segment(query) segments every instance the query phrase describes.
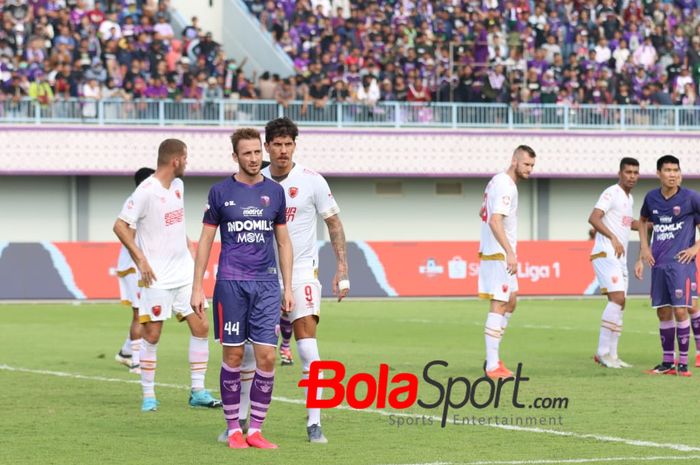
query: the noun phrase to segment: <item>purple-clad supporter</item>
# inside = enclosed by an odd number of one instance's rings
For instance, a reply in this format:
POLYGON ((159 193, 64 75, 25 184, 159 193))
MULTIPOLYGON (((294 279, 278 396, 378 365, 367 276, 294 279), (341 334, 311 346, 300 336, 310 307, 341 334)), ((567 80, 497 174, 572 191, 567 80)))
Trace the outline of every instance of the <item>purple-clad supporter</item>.
POLYGON ((623 38, 624 38, 628 45, 630 50, 633 52, 644 43, 644 38, 642 34, 638 31, 638 27, 636 23, 631 23, 628 30, 623 34, 623 38))
POLYGON ((144 92, 144 97, 152 99, 164 99, 168 97, 168 88, 161 78, 156 76, 151 79, 146 88, 144 92))
POLYGON ((642 96, 644 88, 646 87, 649 81, 645 72, 644 68, 638 67, 635 75, 631 79, 631 84, 633 92, 639 100, 642 96))

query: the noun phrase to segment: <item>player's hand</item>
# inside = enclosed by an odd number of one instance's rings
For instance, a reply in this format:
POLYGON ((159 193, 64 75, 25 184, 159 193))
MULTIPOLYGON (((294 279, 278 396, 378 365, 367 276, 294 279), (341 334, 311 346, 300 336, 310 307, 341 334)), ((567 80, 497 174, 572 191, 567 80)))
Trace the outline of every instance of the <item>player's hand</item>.
POLYGON ((693 247, 683 250, 676 255, 676 260, 680 263, 684 264, 691 263, 697 255, 698 251, 693 247))
POLYGON ((203 290, 193 288, 190 304, 192 309, 199 318, 203 318, 204 314, 204 302, 206 298, 204 294, 203 290))
POLYGON ((350 289, 349 285, 349 281, 346 270, 338 270, 335 275, 333 282, 333 294, 339 299, 336 301, 341 302, 348 294, 350 289))
POLYGON ((139 270, 141 276, 141 280, 144 284, 144 287, 150 287, 153 282, 157 281, 157 278, 150 265, 145 257, 144 257, 134 262, 139 270))
POLYGON ((288 289, 284 289, 281 309, 283 313, 288 313, 292 311, 294 307, 294 300, 292 292, 288 289))
POLYGON ((615 258, 619 258, 623 256, 625 252, 624 247, 620 241, 615 237, 613 237, 612 241, 613 249, 614 247, 615 258))
POLYGON ((643 262, 640 257, 640 259, 635 263, 635 267, 634 270, 635 276, 638 280, 642 280, 643 278, 644 263, 643 262))
POLYGON ((655 262, 655 260, 651 252, 648 248, 646 248, 640 251, 639 260, 640 260, 645 264, 649 265, 650 267, 654 266, 655 262))
POLYGON ((509 274, 513 275, 517 273, 517 257, 515 253, 511 252, 509 252, 506 256, 506 260, 507 270, 509 274))

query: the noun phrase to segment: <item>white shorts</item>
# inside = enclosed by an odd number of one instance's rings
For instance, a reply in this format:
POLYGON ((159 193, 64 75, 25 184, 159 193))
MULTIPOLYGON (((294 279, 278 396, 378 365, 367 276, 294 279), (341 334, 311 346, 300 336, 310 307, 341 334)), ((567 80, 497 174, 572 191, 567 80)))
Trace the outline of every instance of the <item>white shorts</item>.
POLYGON ((163 289, 143 288, 141 294, 141 305, 139 309, 139 319, 142 324, 151 321, 164 321, 170 319, 174 313, 178 321, 182 321, 188 316, 194 312, 190 305, 192 285, 188 284, 174 289, 163 289))
POLYGON ((140 289, 138 286, 138 280, 136 271, 132 269, 124 272, 118 272, 119 278, 118 277, 120 292, 120 299, 123 304, 129 305, 133 308, 139 308, 140 293, 140 289))
POLYGON ((292 288, 293 296, 295 304, 293 309, 287 316, 290 321, 294 321, 303 317, 310 315, 314 315, 320 318, 320 313, 321 293, 322 287, 319 280, 303 283, 293 284, 292 288))
POLYGON ((508 302, 512 293, 516 293, 518 289, 517 275, 508 273, 506 262, 502 260, 481 260, 480 263, 478 279, 478 288, 479 298, 499 301, 508 302))
POLYGON ((593 259, 592 263, 600 288, 602 294, 607 294, 613 292, 624 292, 626 296, 628 288, 628 272, 626 263, 617 258, 604 256, 593 259))

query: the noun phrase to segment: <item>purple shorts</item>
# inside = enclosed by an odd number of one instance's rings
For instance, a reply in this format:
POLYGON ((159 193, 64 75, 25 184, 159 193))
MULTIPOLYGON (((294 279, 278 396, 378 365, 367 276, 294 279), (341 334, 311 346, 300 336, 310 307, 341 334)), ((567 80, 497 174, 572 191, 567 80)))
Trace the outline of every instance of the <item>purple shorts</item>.
POLYGON ((281 308, 281 295, 279 281, 247 281, 217 280, 214 291, 214 330, 215 338, 223 345, 239 346, 248 341, 260 344, 277 346, 281 308))
POLYGON ((697 295, 697 291, 696 274, 697 270, 695 262, 687 264, 673 263, 662 265, 656 265, 652 268, 651 283, 651 293, 652 307, 657 308, 666 306, 679 307, 691 307, 693 297, 697 295))

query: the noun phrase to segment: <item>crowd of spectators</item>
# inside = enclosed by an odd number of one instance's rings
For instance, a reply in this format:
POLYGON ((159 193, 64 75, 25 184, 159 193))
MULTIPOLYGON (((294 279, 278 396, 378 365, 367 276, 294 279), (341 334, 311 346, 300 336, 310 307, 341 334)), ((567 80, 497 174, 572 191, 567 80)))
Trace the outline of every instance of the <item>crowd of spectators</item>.
MULTIPOLYGON (((45 106, 55 101, 79 97, 84 100, 115 99, 134 100, 143 98, 212 100, 224 98, 275 100, 285 106, 296 99, 320 109, 330 102, 357 102, 372 106, 381 101, 435 102, 570 103, 665 105, 697 106, 700 77, 700 14, 696 0, 542 0, 451 0, 436 2, 421 0, 243 0, 294 63, 296 75, 282 78, 267 72, 248 80, 242 71, 244 65, 226 57, 220 45, 201 29, 195 16, 181 34, 174 34, 168 0, 0 0, 0 103, 29 97, 45 106)), ((96 107, 87 105, 82 110, 92 116, 96 107)))
MULTIPOLYGON (((0 104, 18 102, 28 97, 46 107, 54 102, 80 98, 83 102, 104 99, 214 99, 228 96, 236 92, 245 97, 248 83, 235 60, 227 59, 218 43, 212 39, 212 33, 201 31, 196 18, 176 38, 168 0, 115 0, 107 1, 73 0, 0 0, 2 19, 0 26, 0 104)), ((97 106, 82 104, 83 116, 93 116, 97 106)))
POLYGON ((281 47, 292 57, 297 73, 296 83, 308 84, 314 93, 328 99, 383 100, 530 103, 569 103, 697 105, 700 76, 700 18, 696 0, 452 0, 438 2, 423 0, 269 0, 265 1, 243 0, 281 47))

